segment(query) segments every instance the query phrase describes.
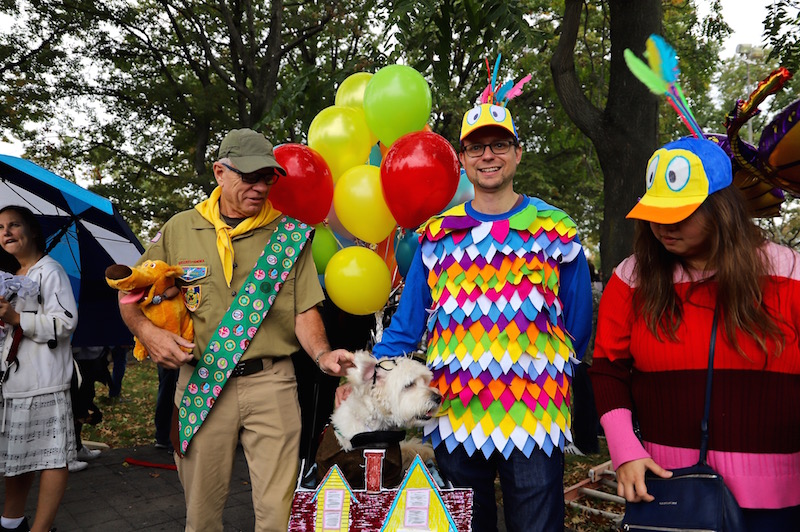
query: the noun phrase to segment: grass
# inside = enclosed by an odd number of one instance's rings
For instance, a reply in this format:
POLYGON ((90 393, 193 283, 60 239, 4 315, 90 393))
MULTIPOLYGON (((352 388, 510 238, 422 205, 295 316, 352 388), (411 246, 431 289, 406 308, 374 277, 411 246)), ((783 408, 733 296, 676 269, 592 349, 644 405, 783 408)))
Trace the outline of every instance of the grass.
POLYGON ((122 385, 121 399, 108 400, 108 389, 104 384, 96 383, 96 402, 103 414, 103 421, 96 426, 84 425, 81 435, 86 440, 104 443, 113 448, 124 448, 147 445, 152 445, 154 441, 154 416, 158 385, 157 365, 149 360, 140 362, 131 358, 128 363, 122 385))
MULTIPOLYGON (((151 360, 140 361, 129 359, 122 386, 121 400, 108 401, 108 388, 104 385, 96 383, 96 402, 104 414, 101 423, 95 426, 85 425, 82 434, 83 439, 107 444, 113 448, 125 448, 152 445, 154 441, 154 415, 158 384, 157 367, 151 360)), ((604 440, 601 440, 601 453, 585 456, 566 455, 564 483, 565 487, 571 486, 586 478, 590 468, 610 460, 604 440)), ((607 518, 589 514, 567 506, 565 529, 576 532, 600 532, 617 530, 615 525, 607 518)), ((590 506, 618 513, 622 513, 623 507, 617 504, 584 499, 583 502, 590 506)), ((497 488, 498 501, 501 497, 498 481, 497 488)))

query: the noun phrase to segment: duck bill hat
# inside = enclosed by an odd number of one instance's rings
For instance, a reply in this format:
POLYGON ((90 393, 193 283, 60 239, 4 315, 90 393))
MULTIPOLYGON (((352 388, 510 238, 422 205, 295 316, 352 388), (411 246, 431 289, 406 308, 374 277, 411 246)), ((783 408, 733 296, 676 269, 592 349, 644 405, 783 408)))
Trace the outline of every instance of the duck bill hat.
POLYGON ((252 173, 264 168, 272 168, 282 176, 286 176, 286 171, 275 159, 272 143, 262 134, 250 129, 236 129, 229 132, 221 142, 218 154, 219 159, 229 158, 237 169, 244 173, 252 173))
POLYGON ((514 122, 510 112, 504 106, 488 103, 483 103, 469 110, 463 117, 460 138, 460 142, 473 132, 481 128, 489 126, 499 127, 506 130, 511 133, 517 141, 518 137, 514 122))
POLYGON ((648 163, 646 177, 646 193, 625 217, 663 224, 678 223, 691 215, 705 200, 709 195, 732 184, 732 170, 730 158, 718 145, 709 140, 687 137, 672 142, 655 151, 648 163))

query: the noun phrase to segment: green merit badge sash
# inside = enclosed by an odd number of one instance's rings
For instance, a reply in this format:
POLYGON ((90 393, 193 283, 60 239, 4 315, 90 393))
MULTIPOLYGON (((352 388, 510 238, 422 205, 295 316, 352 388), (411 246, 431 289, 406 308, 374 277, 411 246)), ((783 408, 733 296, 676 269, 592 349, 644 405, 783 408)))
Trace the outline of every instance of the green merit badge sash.
POLYGON ((270 309, 278 293, 289 274, 314 228, 288 217, 283 217, 259 258, 208 344, 203 356, 198 362, 185 390, 179 410, 179 429, 181 452, 185 454, 192 438, 197 432, 219 396, 234 367, 240 360, 270 309))

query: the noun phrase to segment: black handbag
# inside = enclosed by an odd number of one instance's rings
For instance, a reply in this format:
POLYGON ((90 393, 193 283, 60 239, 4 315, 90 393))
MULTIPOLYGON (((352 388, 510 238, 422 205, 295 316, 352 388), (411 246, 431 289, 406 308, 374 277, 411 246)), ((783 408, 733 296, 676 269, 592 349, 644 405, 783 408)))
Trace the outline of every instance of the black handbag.
POLYGON ((741 508, 719 474, 706 463, 708 444, 708 423, 710 408, 714 355, 717 332, 718 311, 715 310, 712 327, 705 397, 704 415, 701 425, 701 441, 699 462, 694 466, 673 470, 673 476, 666 479, 648 472, 646 476, 647 491, 655 498, 650 502, 627 503, 622 523, 623 531, 707 531, 744 532, 745 528, 741 508))

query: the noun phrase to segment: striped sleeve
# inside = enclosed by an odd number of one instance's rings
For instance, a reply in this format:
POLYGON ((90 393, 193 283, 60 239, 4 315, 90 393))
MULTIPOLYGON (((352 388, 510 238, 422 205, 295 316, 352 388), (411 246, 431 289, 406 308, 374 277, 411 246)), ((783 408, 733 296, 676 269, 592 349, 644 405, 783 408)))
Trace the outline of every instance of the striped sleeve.
POLYGON ((632 321, 632 288, 620 277, 619 272, 615 272, 604 290, 600 303, 597 325, 597 332, 593 355, 593 362, 590 372, 598 413, 602 417, 605 413, 615 409, 622 408, 633 411, 633 403, 630 392, 631 384, 631 369, 633 361, 630 352, 632 321))

